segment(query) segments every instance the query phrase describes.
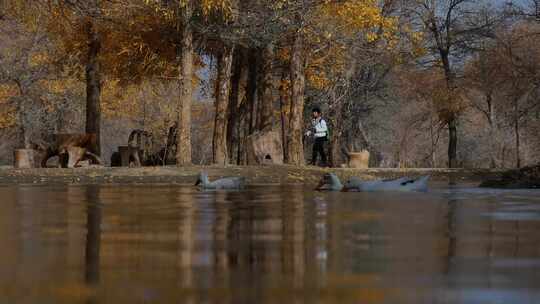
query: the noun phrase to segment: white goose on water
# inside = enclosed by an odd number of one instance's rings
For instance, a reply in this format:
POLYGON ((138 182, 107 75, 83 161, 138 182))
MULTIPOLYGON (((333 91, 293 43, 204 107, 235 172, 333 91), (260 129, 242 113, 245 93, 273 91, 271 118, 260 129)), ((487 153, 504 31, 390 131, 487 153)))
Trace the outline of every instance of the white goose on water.
POLYGON ((354 177, 349 180, 345 183, 343 187, 343 191, 375 192, 390 191, 413 192, 424 192, 428 190, 428 186, 427 184, 430 176, 420 176, 422 177, 414 178, 404 177, 396 179, 390 180, 363 181, 358 178, 354 177))
POLYGON ((327 173, 325 174, 324 174, 321 180, 317 186, 315 190, 322 191, 340 191, 343 189, 343 185, 337 175, 333 173, 327 173))
POLYGON ((201 172, 198 177, 197 181, 195 185, 199 185, 203 189, 243 189, 246 184, 246 177, 227 177, 219 179, 212 181, 209 180, 207 173, 201 172))
POLYGON ((357 177, 353 177, 344 184, 342 184, 338 176, 333 173, 325 173, 316 188, 319 191, 353 191, 370 192, 393 191, 403 191, 407 192, 418 191, 418 192, 427 191, 427 183, 429 179, 429 176, 424 176, 417 178, 403 177, 395 179, 387 180, 363 181, 357 177))

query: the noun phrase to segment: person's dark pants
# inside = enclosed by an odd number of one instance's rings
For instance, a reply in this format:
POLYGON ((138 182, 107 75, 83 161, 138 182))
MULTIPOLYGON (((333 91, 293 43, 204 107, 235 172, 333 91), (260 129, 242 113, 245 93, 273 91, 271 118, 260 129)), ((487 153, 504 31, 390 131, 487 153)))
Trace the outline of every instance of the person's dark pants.
POLYGON ((326 141, 326 137, 316 137, 315 140, 313 147, 313 150, 311 164, 313 165, 317 165, 317 159, 319 154, 321 157, 321 161, 323 166, 326 165, 327 159, 326 160, 326 155, 324 149, 324 144, 326 141))

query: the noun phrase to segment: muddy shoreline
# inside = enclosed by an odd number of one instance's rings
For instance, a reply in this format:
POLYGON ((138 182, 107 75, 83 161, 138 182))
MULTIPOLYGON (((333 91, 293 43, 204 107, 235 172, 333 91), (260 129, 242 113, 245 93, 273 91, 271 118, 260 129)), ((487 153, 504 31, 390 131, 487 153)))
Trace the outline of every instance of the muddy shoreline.
POLYGON ((312 185, 316 183, 325 172, 334 172, 343 180, 353 175, 368 180, 383 178, 392 178, 404 176, 410 176, 431 175, 431 180, 436 182, 475 183, 479 183, 487 179, 497 179, 503 174, 504 170, 477 169, 441 169, 437 168, 415 169, 378 168, 366 169, 330 168, 283 166, 247 166, 243 167, 235 166, 222 167, 212 166, 200 166, 182 167, 169 166, 165 167, 121 168, 100 167, 68 169, 51 168, 27 169, 16 169, 8 167, 0 167, 0 184, 116 184, 120 183, 137 184, 194 184, 197 174, 202 170, 206 171, 211 179, 226 176, 246 176, 249 184, 279 184, 283 185, 298 184, 312 185))

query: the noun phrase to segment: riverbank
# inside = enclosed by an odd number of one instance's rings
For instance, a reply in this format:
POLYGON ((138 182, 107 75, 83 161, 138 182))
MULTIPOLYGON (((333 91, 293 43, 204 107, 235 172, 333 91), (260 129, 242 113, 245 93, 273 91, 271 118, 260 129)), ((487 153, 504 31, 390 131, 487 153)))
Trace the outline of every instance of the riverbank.
POLYGON ((0 184, 41 184, 56 183, 79 184, 126 183, 152 184, 159 183, 182 184, 193 184, 198 173, 204 170, 208 173, 211 179, 226 176, 245 176, 248 180, 248 184, 304 184, 311 185, 317 183, 323 174, 329 172, 336 173, 343 181, 351 176, 355 176, 368 180, 406 176, 431 175, 431 180, 436 182, 477 183, 487 179, 496 179, 502 176, 504 170, 474 169, 453 169, 437 168, 415 169, 379 168, 361 169, 339 168, 299 167, 282 165, 280 166, 230 166, 226 167, 210 166, 201 166, 179 167, 171 166, 161 167, 123 168, 98 167, 67 169, 52 168, 16 169, 9 167, 0 167, 0 184))

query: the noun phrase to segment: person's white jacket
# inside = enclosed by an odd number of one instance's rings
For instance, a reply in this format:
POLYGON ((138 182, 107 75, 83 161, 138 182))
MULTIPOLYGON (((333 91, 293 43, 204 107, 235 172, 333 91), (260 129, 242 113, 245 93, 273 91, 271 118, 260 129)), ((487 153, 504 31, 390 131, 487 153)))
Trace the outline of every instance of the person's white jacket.
MULTIPOLYGON (((328 132, 328 129, 326 121, 322 118, 320 118, 312 120, 313 131, 313 134, 315 138, 319 138, 326 137, 328 132)), ((312 131, 308 131, 306 134, 307 136, 311 136, 312 132, 312 131)))

